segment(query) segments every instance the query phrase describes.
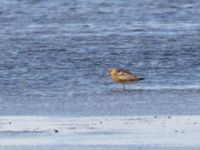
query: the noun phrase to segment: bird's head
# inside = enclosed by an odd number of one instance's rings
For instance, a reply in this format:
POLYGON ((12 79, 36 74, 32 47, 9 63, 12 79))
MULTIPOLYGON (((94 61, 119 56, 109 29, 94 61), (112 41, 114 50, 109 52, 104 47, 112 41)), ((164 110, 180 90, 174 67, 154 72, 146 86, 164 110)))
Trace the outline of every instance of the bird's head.
POLYGON ((108 70, 107 75, 110 76, 114 74, 118 73, 118 69, 116 68, 112 68, 108 70))

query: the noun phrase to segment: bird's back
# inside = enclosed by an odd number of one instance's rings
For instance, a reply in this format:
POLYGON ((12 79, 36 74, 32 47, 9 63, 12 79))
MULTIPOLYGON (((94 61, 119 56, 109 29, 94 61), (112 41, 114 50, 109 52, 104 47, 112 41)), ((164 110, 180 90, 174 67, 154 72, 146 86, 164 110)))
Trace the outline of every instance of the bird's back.
POLYGON ((112 77, 114 81, 115 79, 116 82, 123 83, 130 83, 136 81, 143 80, 144 78, 137 77, 136 75, 129 71, 125 69, 118 69, 116 74, 112 77))

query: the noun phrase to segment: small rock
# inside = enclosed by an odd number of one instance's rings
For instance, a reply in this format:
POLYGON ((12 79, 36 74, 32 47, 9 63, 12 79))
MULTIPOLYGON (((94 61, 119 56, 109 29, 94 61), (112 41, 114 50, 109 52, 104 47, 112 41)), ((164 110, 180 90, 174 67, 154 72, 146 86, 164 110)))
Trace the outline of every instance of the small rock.
POLYGON ((53 131, 56 133, 60 132, 56 129, 53 131))
POLYGON ((195 125, 198 123, 196 122, 192 123, 195 125))
POLYGON ((168 119, 171 119, 171 116, 168 116, 168 119))
POLYGON ((177 130, 173 131, 176 133, 179 131, 177 130))

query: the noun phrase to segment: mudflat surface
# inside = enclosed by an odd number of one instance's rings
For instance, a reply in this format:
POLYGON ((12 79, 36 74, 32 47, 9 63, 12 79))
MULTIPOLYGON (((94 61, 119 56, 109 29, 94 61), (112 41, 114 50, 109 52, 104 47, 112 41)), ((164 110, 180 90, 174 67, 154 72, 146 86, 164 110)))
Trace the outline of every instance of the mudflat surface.
POLYGON ((143 147, 147 146, 152 147, 161 147, 165 148, 170 147, 177 147, 181 148, 186 147, 200 147, 199 137, 200 138, 200 116, 137 116, 133 117, 129 116, 112 117, 108 116, 100 117, 70 117, 72 118, 53 116, 49 117, 39 116, 29 117, 31 116, 0 116, 0 132, 1 138, 0 143, 0 147, 4 147, 8 146, 15 147, 22 145, 26 147, 33 147, 37 146, 41 148, 44 145, 52 147, 55 146, 64 146, 79 147, 83 146, 87 149, 93 146, 102 147, 116 146, 133 147, 143 147))

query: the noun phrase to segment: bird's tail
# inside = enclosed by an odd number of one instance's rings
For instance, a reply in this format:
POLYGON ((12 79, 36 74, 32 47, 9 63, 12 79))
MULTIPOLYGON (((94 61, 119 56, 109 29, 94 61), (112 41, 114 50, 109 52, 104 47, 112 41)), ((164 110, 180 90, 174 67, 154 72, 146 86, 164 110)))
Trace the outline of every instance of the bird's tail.
POLYGON ((139 76, 138 81, 140 80, 144 80, 145 78, 140 77, 139 76))

